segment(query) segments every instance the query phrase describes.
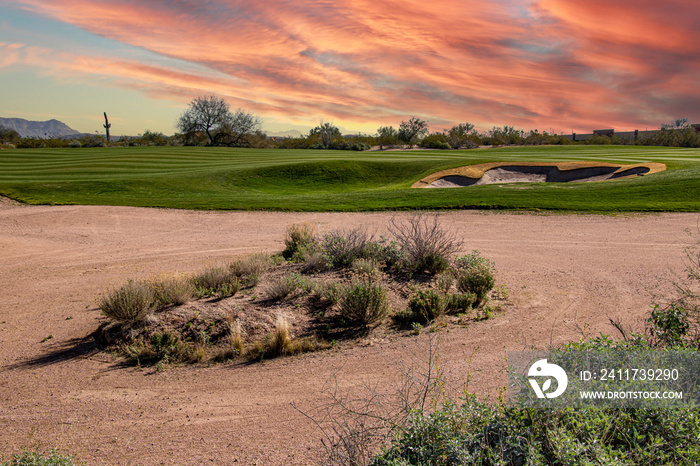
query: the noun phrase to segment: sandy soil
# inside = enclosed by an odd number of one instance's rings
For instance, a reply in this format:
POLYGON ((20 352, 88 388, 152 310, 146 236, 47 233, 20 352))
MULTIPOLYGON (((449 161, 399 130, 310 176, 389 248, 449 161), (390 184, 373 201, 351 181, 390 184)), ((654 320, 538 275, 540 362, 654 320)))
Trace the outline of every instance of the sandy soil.
MULTIPOLYGON (((321 432, 290 405, 315 414, 326 401, 322 391, 334 373, 343 389, 351 392, 366 381, 387 388, 396 381, 397 364, 420 351, 426 336, 384 340, 370 338, 361 344, 325 352, 246 365, 181 366, 156 373, 153 369, 124 368, 105 353, 97 353, 89 336, 102 320, 94 305, 99 294, 128 280, 171 271, 189 272, 242 253, 281 250, 286 225, 297 222, 312 222, 322 231, 361 224, 380 233, 386 230, 391 213, 332 213, 197 212, 116 207, 50 206, 20 206, 11 202, 1 202, 0 215, 0 458, 32 445, 57 446, 91 464, 314 464, 313 454, 320 449, 321 432)), ((613 333, 607 317, 620 317, 625 324, 637 326, 648 311, 653 291, 666 291, 673 271, 680 272, 684 247, 694 242, 684 230, 697 228, 698 214, 607 216, 551 215, 456 212, 443 214, 443 221, 465 240, 464 252, 476 249, 496 263, 499 281, 511 291, 508 309, 491 320, 439 332, 441 360, 450 365, 454 376, 466 378, 467 358, 472 357, 470 389, 481 396, 496 396, 505 383, 504 351, 543 348, 581 337, 584 327, 589 334, 613 333)))

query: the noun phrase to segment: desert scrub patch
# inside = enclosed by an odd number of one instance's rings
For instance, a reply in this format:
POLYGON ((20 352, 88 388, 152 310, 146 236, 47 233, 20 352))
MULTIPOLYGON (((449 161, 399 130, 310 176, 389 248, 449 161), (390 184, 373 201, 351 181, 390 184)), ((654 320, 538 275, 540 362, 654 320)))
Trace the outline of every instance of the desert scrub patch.
MULTIPOLYGON (((472 321, 471 308, 477 305, 476 292, 460 290, 459 280, 447 271, 429 277, 408 266, 410 246, 381 237, 379 241, 358 229, 331 233, 312 243, 312 227, 295 227, 288 229, 287 249, 304 250, 304 259, 297 255, 295 261, 288 261, 279 256, 259 254, 212 266, 191 277, 163 276, 144 282, 129 281, 115 296, 147 296, 139 310, 120 320, 113 318, 102 324, 95 334, 98 343, 117 352, 134 364, 156 364, 160 367, 167 363, 250 360, 296 354, 330 347, 329 341, 348 341, 371 332, 397 333, 416 323, 414 330, 443 316, 431 330, 438 330, 451 324, 463 325, 465 312, 472 321), (387 319, 392 309, 401 311, 394 318, 395 326, 387 319), (243 293, 237 292, 246 285, 252 287, 243 293), (312 270, 316 273, 313 277, 304 274, 312 270), (123 293, 133 288, 144 291, 123 293), (312 249, 300 246, 314 244, 312 249)), ((413 217, 417 231, 429 226, 434 232, 436 218, 413 217)), ((480 261, 457 258, 455 270, 472 269, 480 261)), ((427 267, 420 272, 437 271, 427 267)), ((109 302, 131 301, 113 299, 109 302)))
POLYGON ((98 306, 104 315, 114 321, 130 323, 139 321, 145 318, 154 308, 156 296, 152 286, 145 282, 130 280, 121 287, 110 292, 100 300, 98 306))

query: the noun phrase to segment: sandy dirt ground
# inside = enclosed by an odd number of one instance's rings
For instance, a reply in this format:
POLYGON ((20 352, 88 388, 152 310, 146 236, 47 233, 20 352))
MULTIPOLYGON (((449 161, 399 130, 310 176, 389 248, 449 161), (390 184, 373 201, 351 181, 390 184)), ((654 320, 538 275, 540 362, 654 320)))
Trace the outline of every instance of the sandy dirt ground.
MULTIPOLYGON (((102 320, 95 304, 99 295, 131 278, 145 278, 163 272, 192 272, 242 253, 282 250, 285 230, 290 223, 311 222, 321 231, 361 225, 379 233, 386 232, 391 213, 316 213, 202 212, 114 207, 60 206, 22 206, 6 201, 0 203, 0 459, 31 446, 57 447, 90 464, 315 464, 314 453, 320 450, 321 431, 291 405, 314 415, 328 401, 323 392, 332 376, 350 393, 366 382, 388 389, 396 382, 398 365, 423 351, 426 336, 373 339, 323 352, 247 365, 180 366, 162 371, 121 366, 109 354, 97 353, 90 336, 102 320)), ((440 357, 456 377, 465 379, 471 357, 470 390, 482 397, 495 397, 505 385, 505 353, 534 347, 542 349, 591 334, 614 333, 607 318, 620 317, 625 324, 641 328, 641 319, 649 312, 653 292, 666 292, 674 272, 682 272, 683 249, 694 241, 685 231, 697 229, 698 214, 606 216, 452 212, 442 214, 442 221, 464 239, 464 253, 476 248, 497 265, 498 281, 510 290, 509 304, 491 320, 438 332, 440 357)))

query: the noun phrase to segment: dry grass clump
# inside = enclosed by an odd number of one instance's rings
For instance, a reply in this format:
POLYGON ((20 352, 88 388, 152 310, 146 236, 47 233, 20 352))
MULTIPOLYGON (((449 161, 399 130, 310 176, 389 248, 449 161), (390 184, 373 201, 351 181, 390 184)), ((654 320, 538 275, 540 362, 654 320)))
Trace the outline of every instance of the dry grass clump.
POLYGON ((112 291, 101 299, 98 306, 104 315, 117 322, 133 323, 144 319, 153 310, 155 301, 155 294, 153 288, 145 282, 129 280, 125 285, 118 289, 112 291))
POLYGON ((288 356, 309 352, 317 351, 329 348, 332 344, 322 339, 312 336, 301 338, 296 338, 292 335, 290 325, 287 318, 280 314, 276 318, 274 329, 264 340, 255 342, 250 350, 249 355, 257 359, 261 359, 273 357, 288 356))
POLYGON ((309 281, 297 273, 291 273, 278 278, 266 286, 265 293, 268 300, 279 300, 299 294, 304 294, 311 291, 312 285, 309 281))
POLYGON ((173 276, 157 279, 152 279, 147 283, 152 287, 156 302, 159 308, 171 305, 182 305, 192 300, 196 294, 196 290, 192 280, 187 277, 181 276, 173 276))
POLYGON ((238 278, 231 268, 223 265, 219 265, 210 267, 201 272, 192 279, 193 283, 197 290, 198 294, 202 297, 212 296, 227 297, 235 295, 240 290, 240 282, 238 278))
POLYGON ((273 261, 270 255, 259 253, 240 259, 238 259, 229 264, 230 272, 238 278, 242 286, 247 287, 253 287, 257 285, 262 275, 268 271, 273 265, 273 261))

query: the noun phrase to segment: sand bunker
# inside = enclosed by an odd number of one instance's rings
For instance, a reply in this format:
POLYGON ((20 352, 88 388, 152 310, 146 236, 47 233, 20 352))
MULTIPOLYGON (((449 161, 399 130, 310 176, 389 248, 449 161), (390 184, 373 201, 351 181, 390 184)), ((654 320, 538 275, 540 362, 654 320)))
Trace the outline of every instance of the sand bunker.
POLYGON ((661 163, 650 163, 626 165, 591 162, 571 162, 549 163, 523 162, 525 163, 497 162, 462 167, 436 172, 413 184, 412 188, 426 188, 459 187, 500 183, 535 182, 585 182, 611 180, 655 173, 666 170, 666 165, 661 163))

